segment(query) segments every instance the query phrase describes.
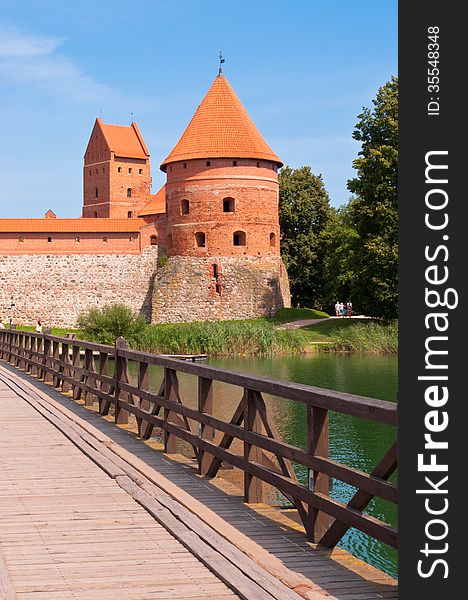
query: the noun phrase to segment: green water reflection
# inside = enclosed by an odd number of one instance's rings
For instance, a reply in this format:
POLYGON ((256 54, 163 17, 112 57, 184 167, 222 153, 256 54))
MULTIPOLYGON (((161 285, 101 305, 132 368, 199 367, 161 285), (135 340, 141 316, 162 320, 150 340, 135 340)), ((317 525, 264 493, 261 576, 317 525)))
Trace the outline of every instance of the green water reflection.
MULTIPOLYGON (((397 357, 365 356, 319 353, 313 355, 294 357, 209 359, 209 364, 237 371, 264 375, 270 377, 312 385, 390 401, 396 401, 397 385, 397 357)), ((369 473, 378 463, 395 439, 396 433, 394 428, 340 414, 330 413, 330 454, 333 459, 369 473)), ((339 545, 358 557, 395 577, 397 573, 397 554, 395 550, 354 529, 350 529, 339 545)), ((305 406, 296 402, 265 396, 282 438, 289 443, 306 448, 306 419, 305 406)), ((215 415, 229 420, 243 392, 230 385, 217 382, 214 385, 215 415)), ((366 512, 395 526, 397 521, 397 513, 395 505, 379 499, 373 499, 366 512)), ((197 402, 197 382, 196 377, 180 374, 179 379, 182 396, 187 404, 195 407, 197 402)), ((347 502, 356 490, 352 486, 333 480, 332 497, 347 502)), ((161 377, 159 368, 151 371, 151 389, 159 388, 161 377)), ((300 480, 306 483, 307 473, 301 466, 295 466, 300 480)))

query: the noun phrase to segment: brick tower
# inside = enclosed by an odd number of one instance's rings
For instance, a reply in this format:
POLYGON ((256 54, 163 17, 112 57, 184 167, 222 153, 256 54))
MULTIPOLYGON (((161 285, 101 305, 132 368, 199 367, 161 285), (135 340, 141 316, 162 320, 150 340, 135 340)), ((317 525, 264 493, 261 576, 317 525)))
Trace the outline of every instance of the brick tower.
POLYGON ((153 300, 153 320, 188 321, 212 319, 233 319, 273 314, 277 309, 290 304, 287 275, 280 257, 280 237, 278 213, 278 168, 283 165, 260 134, 225 77, 220 71, 176 146, 160 166, 167 173, 166 193, 166 251, 169 258, 168 265, 158 273, 153 300))
POLYGON ((129 218, 136 217, 141 209, 147 204, 150 191, 150 160, 149 153, 136 123, 132 122, 130 126, 123 126, 104 124, 101 119, 97 118, 85 153, 83 174, 84 182, 84 199, 82 216, 89 218, 129 218))

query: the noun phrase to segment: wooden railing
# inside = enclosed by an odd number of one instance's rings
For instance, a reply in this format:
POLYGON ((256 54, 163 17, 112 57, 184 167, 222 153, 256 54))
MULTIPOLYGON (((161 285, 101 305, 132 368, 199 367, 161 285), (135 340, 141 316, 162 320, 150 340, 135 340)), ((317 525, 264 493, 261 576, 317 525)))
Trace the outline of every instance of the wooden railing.
POLYGON ((375 495, 393 503, 397 503, 397 486, 387 480, 397 467, 397 452, 396 443, 389 448, 379 463, 370 474, 330 459, 328 453, 328 413, 332 411, 393 426, 397 425, 397 404, 320 388, 239 373, 206 365, 195 364, 130 349, 124 339, 118 338, 114 347, 74 339, 70 336, 64 338, 12 329, 0 330, 0 358, 84 402, 89 407, 97 402, 101 416, 113 413, 116 424, 126 424, 130 413, 134 415, 141 439, 149 439, 155 427, 162 431, 165 452, 170 454, 178 452, 178 438, 192 445, 201 476, 214 477, 224 462, 243 471, 245 503, 258 503, 263 501, 263 482, 276 488, 296 507, 309 539, 326 547, 334 547, 350 527, 354 527, 387 544, 397 547, 397 529, 363 512, 375 495), (307 449, 296 447, 281 440, 262 394, 266 394, 305 404, 307 423, 307 449), (217 380, 240 388, 240 401, 229 422, 214 416, 213 385, 217 380), (198 377, 198 405, 195 409, 184 404, 179 387, 178 372, 198 377), (329 496, 330 478, 335 478, 358 489, 346 505, 329 496), (149 390, 149 369, 152 364, 163 368, 163 378, 157 394, 149 390), (300 464, 309 471, 308 486, 298 482, 292 463, 300 464), (137 385, 131 383, 129 363, 136 363, 137 385), (240 447, 244 452, 235 452, 240 447))

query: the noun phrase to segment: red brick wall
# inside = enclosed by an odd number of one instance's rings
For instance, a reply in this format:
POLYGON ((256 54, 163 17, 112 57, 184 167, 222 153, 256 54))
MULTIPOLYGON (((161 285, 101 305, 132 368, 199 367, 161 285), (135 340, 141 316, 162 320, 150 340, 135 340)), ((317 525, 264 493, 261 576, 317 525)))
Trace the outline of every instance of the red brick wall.
POLYGON ((19 254, 74 254, 139 253, 150 244, 151 235, 157 235, 154 225, 151 224, 140 232, 96 233, 0 233, 0 254, 4 255, 19 254), (48 237, 52 239, 48 243, 48 237))
POLYGON ((170 256, 264 256, 279 255, 278 184, 276 165, 270 162, 245 159, 236 159, 237 166, 232 165, 235 159, 206 159, 175 163, 167 167, 167 177, 166 194, 168 214, 167 218, 168 252, 170 256), (233 234, 238 231, 246 233, 246 245, 234 246, 233 241, 233 234), (235 212, 223 212, 223 198, 234 198, 235 212), (195 235, 198 231, 205 233, 205 247, 198 247, 195 235), (189 200, 189 214, 182 214, 182 200, 189 200), (274 246, 270 242, 271 233, 274 237, 274 246))

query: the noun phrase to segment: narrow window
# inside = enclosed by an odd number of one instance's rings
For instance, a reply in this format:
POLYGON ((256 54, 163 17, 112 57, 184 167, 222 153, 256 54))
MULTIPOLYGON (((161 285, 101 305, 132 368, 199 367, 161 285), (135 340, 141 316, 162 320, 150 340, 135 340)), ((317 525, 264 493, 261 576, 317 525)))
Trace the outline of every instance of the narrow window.
POLYGON ((98 198, 99 196, 99 192, 97 186, 95 189, 95 197, 98 198))
POLYGON ((103 237, 103 243, 106 243, 107 245, 108 239, 107 237, 103 237))
POLYGON ((143 173, 143 169, 140 168, 139 170, 139 174, 142 175, 143 173))
POLYGON ((89 175, 93 174, 92 173, 91 169, 90 171, 89 169, 89 175))
POLYGON ((219 272, 217 263, 212 265, 213 271, 213 278, 217 279, 219 276, 219 272))
POLYGON ((218 283, 216 283, 215 286, 215 290, 218 295, 221 295, 221 285, 218 283))
POLYGON ((135 238, 133 237, 135 236, 130 235, 129 237, 129 241, 132 242, 133 242, 135 238))
POLYGON ((211 166, 211 161, 206 161, 206 166, 209 166, 207 167, 211 166))
POLYGON ((197 232, 196 234, 195 232, 195 238, 197 247, 205 247, 206 241, 205 237, 205 233, 201 232, 197 232))
POLYGON ((98 217, 98 215, 97 211, 94 211, 94 216, 93 214, 94 218, 96 218, 98 217))
POLYGON ((130 198, 132 197, 132 188, 127 188, 127 197, 130 198))
POLYGON ((234 199, 230 197, 227 197, 223 199, 223 212, 227 213, 236 211, 235 210, 235 203, 234 199))
POLYGON ((190 210, 190 207, 189 202, 187 199, 183 199, 181 202, 181 214, 185 215, 189 214, 190 210))
POLYGON ((52 238, 50 237, 47 238, 48 243, 51 243, 52 242, 52 238))
POLYGON ((170 168, 170 172, 172 172, 173 168, 171 164, 170 168))
POLYGON ((276 245, 276 236, 274 232, 270 233, 270 247, 275 247, 276 245))
POLYGON ((80 237, 75 237, 75 242, 78 243, 80 242, 80 237))
POLYGON ((133 173, 132 172, 132 168, 129 168, 128 171, 129 174, 133 173))
POLYGON ((150 237, 150 245, 155 246, 157 245, 157 236, 154 235, 150 237))
POLYGON ((260 162, 257 161, 256 165, 258 169, 260 166, 260 162))
POLYGON ((133 217, 133 213, 132 211, 128 211, 127 216, 128 218, 132 218, 133 217))
POLYGON ((122 168, 120 167, 118 167, 117 171, 118 169, 118 173, 121 173, 122 172, 122 168))
POLYGON ((232 165, 236 167, 237 165, 238 167, 237 163, 238 162, 234 160, 232 163, 232 165))
POLYGON ((236 246, 245 246, 246 244, 246 236, 245 232, 241 231, 235 231, 233 235, 233 245, 236 246))
POLYGON ((187 163, 183 163, 183 168, 186 169, 187 167, 187 163))

